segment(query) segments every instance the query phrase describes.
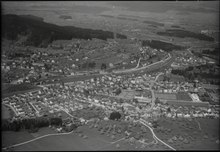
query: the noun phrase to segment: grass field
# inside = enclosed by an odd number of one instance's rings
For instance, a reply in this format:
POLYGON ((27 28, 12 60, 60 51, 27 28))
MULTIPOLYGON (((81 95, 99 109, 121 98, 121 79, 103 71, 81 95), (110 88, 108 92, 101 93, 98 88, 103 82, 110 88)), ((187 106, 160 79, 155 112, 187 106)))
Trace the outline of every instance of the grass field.
POLYGON ((26 131, 15 132, 11 131, 3 131, 2 134, 2 147, 4 147, 12 145, 23 142, 29 140, 33 139, 34 138, 31 134, 26 131))
MULTIPOLYGON (((81 151, 86 151, 109 150, 162 150, 166 150, 167 148, 159 143, 156 145, 144 146, 140 143, 138 142, 129 143, 127 139, 124 139, 124 135, 122 134, 117 134, 115 135, 115 139, 112 139, 111 136, 107 136, 107 134, 100 134, 100 132, 96 129, 98 128, 91 128, 87 126, 82 126, 78 128, 71 134, 67 135, 53 136, 45 137, 27 144, 22 145, 17 147, 15 147, 11 150, 18 151, 69 151, 67 150, 74 151, 76 150, 81 151), (84 136, 85 134, 88 138, 85 139, 81 136, 84 136), (121 146, 117 147, 117 145, 118 144, 121 146)), ((21 132, 17 133, 11 132, 4 132, 3 135, 3 147, 7 145, 7 146, 13 144, 18 143, 29 140, 33 138, 33 133, 32 135, 26 132, 21 132), (10 141, 10 138, 13 138, 13 141, 10 141)), ((43 135, 47 133, 53 133, 46 128, 40 132, 34 134, 38 134, 38 136, 43 135)), ((150 131, 149 132, 151 135, 150 131)), ((146 141, 149 142, 151 141, 146 141)))
POLYGON ((183 100, 188 101, 192 101, 192 99, 187 93, 183 92, 178 92, 176 95, 177 100, 183 100))
POLYGON ((169 144, 178 150, 219 150, 219 144, 216 143, 216 140, 219 139, 219 120, 217 119, 209 119, 203 118, 197 119, 197 121, 194 120, 190 121, 187 119, 181 118, 176 119, 159 119, 159 125, 163 127, 165 129, 155 129, 155 134, 165 142, 169 144), (173 137, 175 135, 178 139, 181 135, 183 139, 183 140, 177 139, 178 140, 171 142, 170 144, 168 140, 173 137), (189 143, 184 143, 184 139, 188 139, 189 143), (201 130, 199 128, 198 122, 199 122, 201 130))
POLYGON ((46 127, 47 128, 43 128, 39 129, 39 131, 35 133, 28 133, 28 131, 21 131, 17 132, 11 131, 3 131, 2 134, 2 147, 4 147, 16 144, 30 140, 40 136, 48 134, 54 133, 56 132, 51 129, 46 127))
POLYGON ((104 135, 99 134, 99 133, 95 128, 91 129, 87 126, 83 126, 79 128, 77 128, 81 130, 81 133, 73 133, 68 135, 54 136, 52 136, 40 139, 41 140, 37 140, 28 144, 23 145, 18 147, 15 147, 14 150, 25 151, 37 151, 35 150, 41 151, 45 151, 49 150, 56 151, 70 150, 72 151, 77 150, 81 151, 88 150, 94 151, 93 150, 101 149, 112 144, 110 143, 112 140, 110 138, 104 135), (87 140, 81 137, 80 138, 80 134, 82 134, 88 136, 87 140))
POLYGON ((155 93, 155 97, 158 97, 159 99, 172 100, 176 100, 177 99, 176 94, 172 93, 155 93))

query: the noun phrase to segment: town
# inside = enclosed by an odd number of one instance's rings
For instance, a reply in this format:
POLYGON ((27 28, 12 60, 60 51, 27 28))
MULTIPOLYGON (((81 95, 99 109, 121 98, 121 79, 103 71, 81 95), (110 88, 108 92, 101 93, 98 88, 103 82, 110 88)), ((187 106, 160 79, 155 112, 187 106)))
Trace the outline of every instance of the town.
MULTIPOLYGON (((23 8, 28 13, 5 13, 3 27, 1 72, 2 76, 2 117, 3 151, 50 150, 77 150, 95 150, 201 150, 214 150, 219 149, 219 106, 219 65, 218 40, 215 36, 214 22, 209 31, 207 23, 202 24, 192 20, 179 12, 179 16, 185 16, 175 21, 176 16, 170 15, 172 12, 157 13, 157 8, 149 14, 144 14, 144 10, 138 14, 127 10, 132 9, 126 4, 121 10, 119 2, 117 6, 103 2, 92 9, 86 5, 75 5, 79 2, 69 3, 59 3, 60 6, 65 5, 63 11, 47 2, 38 5, 25 3, 19 7, 4 3, 5 11, 12 10, 20 12, 23 8), (89 12, 83 13, 76 11, 74 15, 66 12, 79 7, 89 12), (40 14, 36 15, 27 15, 30 10, 26 10, 27 6, 40 14), (40 9, 45 10, 45 17, 41 15, 40 9), (104 5, 107 11, 99 12, 104 5), (96 13, 88 13, 95 8, 96 13)), ((153 3, 148 5, 142 4, 150 10, 153 3)))

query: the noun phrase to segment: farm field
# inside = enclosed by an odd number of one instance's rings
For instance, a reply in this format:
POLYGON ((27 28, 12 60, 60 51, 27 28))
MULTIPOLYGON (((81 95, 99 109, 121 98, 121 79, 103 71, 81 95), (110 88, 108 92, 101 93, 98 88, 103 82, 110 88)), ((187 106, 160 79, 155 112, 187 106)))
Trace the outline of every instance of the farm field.
POLYGON ((178 150, 215 150, 219 149, 219 144, 215 142, 220 139, 218 133, 217 135, 219 124, 219 120, 217 119, 212 119, 202 118, 194 120, 184 119, 186 118, 170 119, 172 118, 168 119, 159 119, 158 122, 160 127, 158 127, 155 131, 156 135, 160 138, 165 142, 169 144, 178 150), (176 135, 176 139, 172 138, 176 135), (200 127, 199 129, 199 125, 200 123, 200 127))

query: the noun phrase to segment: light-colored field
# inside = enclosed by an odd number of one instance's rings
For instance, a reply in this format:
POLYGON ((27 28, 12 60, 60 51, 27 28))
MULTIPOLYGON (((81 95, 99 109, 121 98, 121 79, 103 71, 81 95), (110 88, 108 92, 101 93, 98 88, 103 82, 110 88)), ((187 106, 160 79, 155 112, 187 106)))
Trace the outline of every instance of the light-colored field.
POLYGON ((121 94, 119 95, 121 98, 128 99, 133 99, 135 95, 135 91, 127 91, 123 90, 121 94))

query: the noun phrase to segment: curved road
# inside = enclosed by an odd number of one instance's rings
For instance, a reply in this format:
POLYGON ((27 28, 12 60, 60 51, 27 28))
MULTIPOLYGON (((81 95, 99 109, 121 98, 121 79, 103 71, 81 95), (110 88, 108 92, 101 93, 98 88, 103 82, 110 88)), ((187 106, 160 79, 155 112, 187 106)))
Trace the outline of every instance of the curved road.
POLYGON ((152 128, 146 124, 145 120, 141 119, 139 122, 145 126, 149 128, 153 135, 154 139, 157 139, 155 140, 159 141, 171 149, 175 151, 176 151, 176 149, 169 145, 164 142, 157 137, 154 132, 152 128))
POLYGON ((19 146, 32 142, 45 137, 52 136, 62 135, 66 135, 70 134, 74 132, 74 130, 72 131, 67 133, 63 133, 49 134, 38 137, 31 140, 28 140, 28 141, 13 145, 3 148, 1 149, 6 150, 8 148, 16 147, 19 146))

